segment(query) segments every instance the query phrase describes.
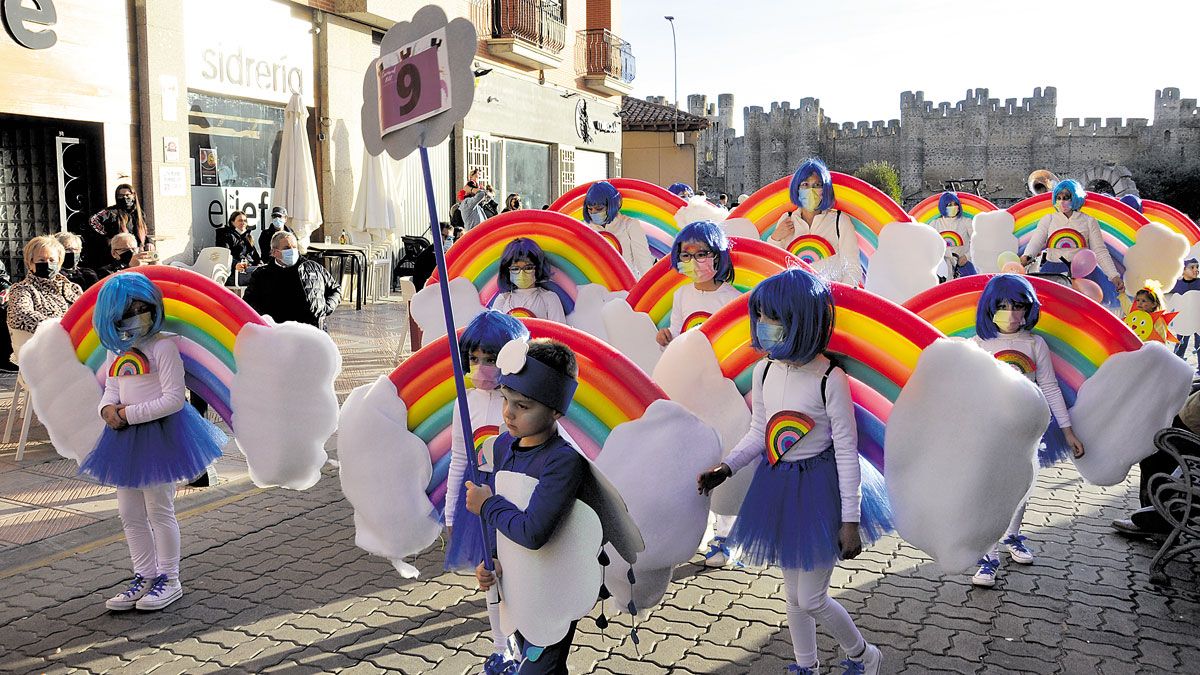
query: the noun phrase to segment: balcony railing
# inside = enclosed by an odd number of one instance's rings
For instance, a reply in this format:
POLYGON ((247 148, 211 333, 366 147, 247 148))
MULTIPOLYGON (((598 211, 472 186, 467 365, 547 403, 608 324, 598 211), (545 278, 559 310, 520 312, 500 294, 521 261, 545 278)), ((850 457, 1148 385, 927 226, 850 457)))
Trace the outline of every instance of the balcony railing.
POLYGON ((625 83, 632 83, 636 74, 636 60, 633 55, 631 45, 606 29, 591 29, 581 31, 577 34, 576 47, 576 68, 578 76, 604 76, 619 80, 625 83))
POLYGON ((566 26, 561 17, 561 6, 539 0, 484 0, 472 3, 472 20, 479 18, 475 25, 482 32, 487 30, 485 19, 490 18, 490 33, 492 38, 505 39, 517 39, 551 53, 561 52, 565 48, 566 26))

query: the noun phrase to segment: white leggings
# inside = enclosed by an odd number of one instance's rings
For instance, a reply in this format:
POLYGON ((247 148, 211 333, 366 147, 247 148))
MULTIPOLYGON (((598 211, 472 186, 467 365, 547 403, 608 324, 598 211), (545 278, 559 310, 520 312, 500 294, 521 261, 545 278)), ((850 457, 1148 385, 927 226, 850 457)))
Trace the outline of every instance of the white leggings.
POLYGON ((858 655, 865 647, 864 639, 846 610, 828 594, 832 568, 811 570, 789 569, 784 568, 782 573, 785 584, 787 618, 797 664, 802 667, 810 667, 817 663, 816 624, 819 620, 833 635, 847 655, 858 655))
MULTIPOLYGON (((1006 539, 1011 535, 1019 535, 1023 519, 1028 501, 1022 501, 1014 514, 1006 531, 1004 539, 1006 539)), ((1002 540, 993 546, 991 553, 991 557, 997 557, 1002 540)))
POLYGON ((139 489, 117 488, 118 507, 131 557, 134 571, 149 580, 161 574, 173 579, 178 579, 180 556, 180 533, 174 510, 175 484, 169 483, 139 489))

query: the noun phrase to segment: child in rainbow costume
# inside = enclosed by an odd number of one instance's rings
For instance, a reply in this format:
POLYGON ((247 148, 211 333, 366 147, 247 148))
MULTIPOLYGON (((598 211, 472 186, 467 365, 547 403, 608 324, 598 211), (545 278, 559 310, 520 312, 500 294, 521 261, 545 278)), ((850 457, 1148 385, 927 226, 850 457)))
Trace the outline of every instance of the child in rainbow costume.
POLYGON ((872 542, 891 528, 890 511, 882 485, 861 485, 857 431, 847 375, 823 354, 833 333, 835 308, 830 287, 818 277, 799 269, 791 269, 763 281, 751 294, 749 307, 753 347, 769 356, 753 370, 753 417, 748 432, 722 463, 697 477, 700 492, 708 492, 757 459, 763 457, 727 541, 736 556, 753 565, 780 565, 784 577, 788 623, 797 662, 791 670, 804 674, 817 673, 816 621, 821 620, 831 631, 845 652, 847 672, 878 674, 882 658, 880 651, 865 640, 844 608, 827 594, 833 569, 838 560, 856 557, 865 541, 872 542))
POLYGON ((118 506, 135 573, 127 589, 105 602, 110 610, 159 610, 180 598, 183 592, 179 579, 180 535, 174 512, 175 482, 194 478, 220 456, 227 437, 185 402, 184 364, 174 337, 161 332, 165 314, 161 292, 149 279, 138 273, 122 273, 107 280, 99 292, 93 322, 102 345, 111 352, 105 363, 107 375, 98 413, 106 424, 98 443, 79 468, 81 472, 117 489, 118 506))
POLYGON ((570 303, 570 298, 550 280, 550 268, 543 249, 531 239, 520 237, 511 241, 505 248, 500 261, 497 281, 500 291, 492 303, 492 309, 518 317, 531 317, 566 323, 566 313, 564 302, 570 303))
POLYGON ((617 249, 628 264, 635 278, 642 276, 654 264, 654 259, 650 252, 649 245, 642 222, 620 213, 622 202, 622 194, 608 181, 598 181, 588 188, 584 201, 583 222, 609 240, 617 249))
POLYGON ((1040 273, 1070 274, 1072 260, 1080 249, 1089 248, 1096 254, 1097 267, 1088 277, 1103 288, 1105 305, 1115 306, 1117 294, 1124 291, 1124 284, 1104 241, 1101 229, 1095 218, 1080 211, 1086 201, 1086 193, 1077 181, 1068 179, 1057 183, 1052 191, 1056 211, 1043 217, 1038 223, 1021 257, 1021 263, 1027 266, 1036 260, 1040 263, 1038 269, 1040 273))
POLYGON ((722 228, 712 221, 697 221, 684 227, 676 238, 671 251, 671 262, 678 272, 688 277, 691 282, 678 288, 673 295, 670 326, 659 331, 656 337, 659 344, 664 347, 686 330, 698 326, 711 315, 742 294, 732 284, 735 272, 730 253, 730 242, 722 228))
POLYGON ((947 191, 940 196, 938 203, 939 217, 933 220, 930 224, 942 237, 946 244, 946 261, 949 279, 971 275, 977 273, 970 259, 970 245, 972 233, 972 220, 963 215, 961 201, 955 192, 947 191))
MULTIPOLYGON (((999 360, 1010 365, 1040 388, 1053 415, 1051 425, 1039 452, 1043 466, 1059 461, 1067 448, 1076 459, 1084 455, 1084 446, 1072 429, 1068 410, 1055 375, 1050 350, 1043 338, 1031 332, 1039 320, 1040 304, 1036 292, 1026 279, 1020 275, 1000 274, 989 280, 980 298, 976 314, 976 334, 972 339, 976 344, 999 360), (1065 445, 1054 440, 1055 423, 1061 431, 1065 445)), ((1031 565, 1035 557, 1025 544, 1026 538, 1019 533, 1026 505, 1024 501, 1014 514, 1003 540, 979 561, 979 569, 972 578, 972 584, 982 587, 994 587, 999 564, 998 545, 1004 545, 1014 563, 1031 565)))
POLYGON ((772 244, 794 251, 794 245, 802 238, 810 240, 810 249, 823 251, 826 255, 811 262, 812 267, 830 280, 854 286, 860 285, 863 279, 863 270, 860 261, 858 240, 853 220, 834 207, 835 197, 831 174, 821 159, 811 158, 803 163, 793 174, 789 189, 790 200, 798 209, 780 217, 768 240, 772 244))

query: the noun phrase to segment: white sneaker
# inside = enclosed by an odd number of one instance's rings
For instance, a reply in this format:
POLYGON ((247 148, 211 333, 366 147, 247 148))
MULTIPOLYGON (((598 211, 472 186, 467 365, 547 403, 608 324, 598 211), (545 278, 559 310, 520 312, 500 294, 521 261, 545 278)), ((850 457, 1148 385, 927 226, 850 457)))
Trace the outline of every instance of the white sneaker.
POLYGON ((1023 543, 1028 539, 1026 537, 1018 534, 1011 534, 1000 543, 1005 545, 1013 562, 1020 564, 1027 565, 1032 564, 1034 560, 1034 555, 1028 547, 1023 543))
POLYGON ((725 543, 725 537, 716 536, 712 539, 709 544, 708 550, 705 555, 703 564, 707 567, 719 568, 724 566, 729 562, 730 552, 725 543))
POLYGON ((986 556, 977 562, 980 566, 978 570, 972 578, 971 583, 976 586, 980 587, 989 588, 994 587, 996 583, 996 574, 999 564, 999 559, 994 557, 986 556))
POLYGON ((139 574, 136 574, 130 582, 126 590, 111 598, 106 601, 106 606, 109 610, 118 611, 126 611, 134 609, 138 601, 150 591, 151 587, 151 583, 144 577, 139 574))
POLYGON ((138 610, 149 611, 161 610, 182 597, 183 591, 179 579, 170 579, 165 575, 159 575, 154 580, 148 593, 138 600, 135 605, 138 610))
POLYGON ((863 654, 856 658, 848 657, 840 663, 845 669, 842 675, 878 675, 883 660, 881 651, 872 644, 867 643, 863 654))

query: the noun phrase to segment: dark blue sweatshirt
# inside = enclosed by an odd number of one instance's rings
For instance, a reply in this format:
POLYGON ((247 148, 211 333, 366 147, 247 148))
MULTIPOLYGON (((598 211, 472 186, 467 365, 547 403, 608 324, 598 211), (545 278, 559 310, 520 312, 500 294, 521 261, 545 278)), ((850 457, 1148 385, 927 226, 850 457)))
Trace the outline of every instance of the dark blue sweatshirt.
POLYGON ((1200 290, 1200 276, 1198 278, 1190 281, 1180 278, 1175 285, 1169 292, 1175 294, 1182 294, 1187 292, 1200 290))
MULTIPOLYGON (((543 444, 530 448, 517 447, 517 441, 506 432, 500 435, 494 443, 494 471, 509 471, 530 476, 539 481, 524 511, 503 497, 496 494, 485 501, 480 514, 486 524, 521 546, 533 550, 539 549, 548 542, 567 510, 577 497, 587 469, 583 456, 557 434, 543 444)), ((486 475, 489 486, 495 490, 494 473, 486 475)))

